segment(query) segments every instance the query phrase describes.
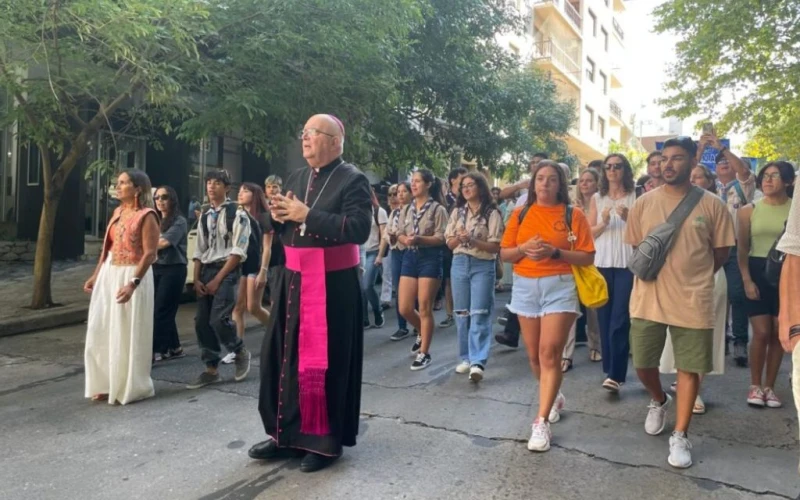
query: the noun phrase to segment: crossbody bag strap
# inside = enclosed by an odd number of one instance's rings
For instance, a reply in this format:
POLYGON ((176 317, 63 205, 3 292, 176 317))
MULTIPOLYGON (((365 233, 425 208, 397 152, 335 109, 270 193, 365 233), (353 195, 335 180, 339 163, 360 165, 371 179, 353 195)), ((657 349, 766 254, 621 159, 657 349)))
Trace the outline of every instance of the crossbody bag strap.
POLYGON ((572 229, 573 210, 573 206, 568 203, 565 207, 565 219, 567 227, 568 233, 568 240, 570 243, 570 250, 574 250, 574 244, 576 237, 572 229))
POLYGON ((749 201, 746 197, 740 182, 737 178, 734 185, 734 187, 740 199, 740 206, 743 206, 749 203, 749 201))
POLYGON ((679 229, 700 201, 705 194, 703 189, 695 186, 694 185, 669 216, 666 221, 674 225, 679 229))

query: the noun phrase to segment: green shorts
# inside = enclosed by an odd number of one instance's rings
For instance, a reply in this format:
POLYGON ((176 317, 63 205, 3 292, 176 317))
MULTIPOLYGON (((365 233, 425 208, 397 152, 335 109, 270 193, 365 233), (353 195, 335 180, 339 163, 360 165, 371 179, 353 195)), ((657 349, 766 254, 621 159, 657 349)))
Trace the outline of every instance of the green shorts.
POLYGON ((638 318, 631 318, 630 341, 634 367, 638 369, 653 368, 658 368, 665 345, 668 327, 671 338, 676 369, 683 372, 703 374, 713 371, 713 329, 697 329, 677 327, 638 318))

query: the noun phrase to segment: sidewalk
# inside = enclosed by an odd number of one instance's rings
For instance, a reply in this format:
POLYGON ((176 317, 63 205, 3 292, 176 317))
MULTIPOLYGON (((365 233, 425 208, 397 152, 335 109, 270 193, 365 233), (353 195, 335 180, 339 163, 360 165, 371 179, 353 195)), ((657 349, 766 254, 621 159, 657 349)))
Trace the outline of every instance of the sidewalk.
POLYGON ((83 285, 93 271, 96 261, 73 261, 57 262, 53 264, 52 281, 52 299, 60 306, 42 310, 33 310, 29 309, 33 288, 33 266, 16 264, 12 266, 0 266, 0 337, 84 322, 87 316, 90 296, 82 291, 83 285))

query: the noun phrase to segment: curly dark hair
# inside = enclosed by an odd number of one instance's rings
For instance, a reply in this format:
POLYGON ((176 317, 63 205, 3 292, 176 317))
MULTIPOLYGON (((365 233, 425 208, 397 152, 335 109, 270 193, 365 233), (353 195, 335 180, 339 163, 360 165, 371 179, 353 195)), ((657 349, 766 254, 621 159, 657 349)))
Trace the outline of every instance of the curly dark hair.
MULTIPOLYGON (((471 172, 462 178, 462 186, 465 179, 472 179, 475 183, 478 190, 478 194, 481 205, 480 209, 481 213, 481 216, 488 220, 489 216, 493 210, 498 210, 496 203, 493 198, 487 180, 484 175, 478 172, 471 172)), ((467 204, 467 200, 463 197, 463 191, 460 190, 456 203, 456 207, 459 208, 463 207, 467 204)))
POLYGON ((166 232, 174 223, 177 217, 181 215, 177 193, 171 186, 164 185, 158 187, 156 190, 156 195, 159 190, 164 190, 168 197, 167 204, 168 210, 167 215, 162 217, 161 212, 158 213, 160 221, 160 229, 162 233, 166 232))
POLYGON ((773 167, 779 171, 782 181, 786 186, 786 192, 789 197, 793 198, 794 185, 793 184, 796 178, 796 174, 792 164, 786 161, 773 161, 764 165, 758 173, 756 177, 756 185, 760 190, 765 173, 768 168, 773 167))
POLYGON ((569 192, 569 185, 567 179, 566 173, 562 167, 557 162, 550 160, 541 160, 532 172, 532 176, 528 189, 528 198, 526 204, 529 206, 537 202, 535 189, 536 175, 544 168, 551 168, 557 173, 559 181, 559 190, 557 196, 557 200, 559 203, 568 204, 570 203, 569 192))
POLYGON ((621 161, 623 168, 623 174, 622 183, 625 193, 630 193, 634 191, 635 185, 632 168, 627 158, 623 154, 617 153, 612 153, 605 158, 603 162, 603 167, 601 171, 600 187, 599 191, 601 196, 607 196, 609 189, 609 183, 605 166, 609 159, 613 158, 617 158, 621 161))

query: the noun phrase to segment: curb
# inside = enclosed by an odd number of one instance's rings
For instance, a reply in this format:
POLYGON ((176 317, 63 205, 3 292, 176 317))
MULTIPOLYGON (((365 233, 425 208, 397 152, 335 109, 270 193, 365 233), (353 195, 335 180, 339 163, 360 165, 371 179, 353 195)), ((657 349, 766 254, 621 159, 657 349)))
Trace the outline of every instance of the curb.
POLYGON ((16 318, 2 321, 0 321, 0 337, 4 337, 47 329, 77 324, 85 322, 88 316, 89 304, 81 304, 54 308, 31 317, 16 318))

